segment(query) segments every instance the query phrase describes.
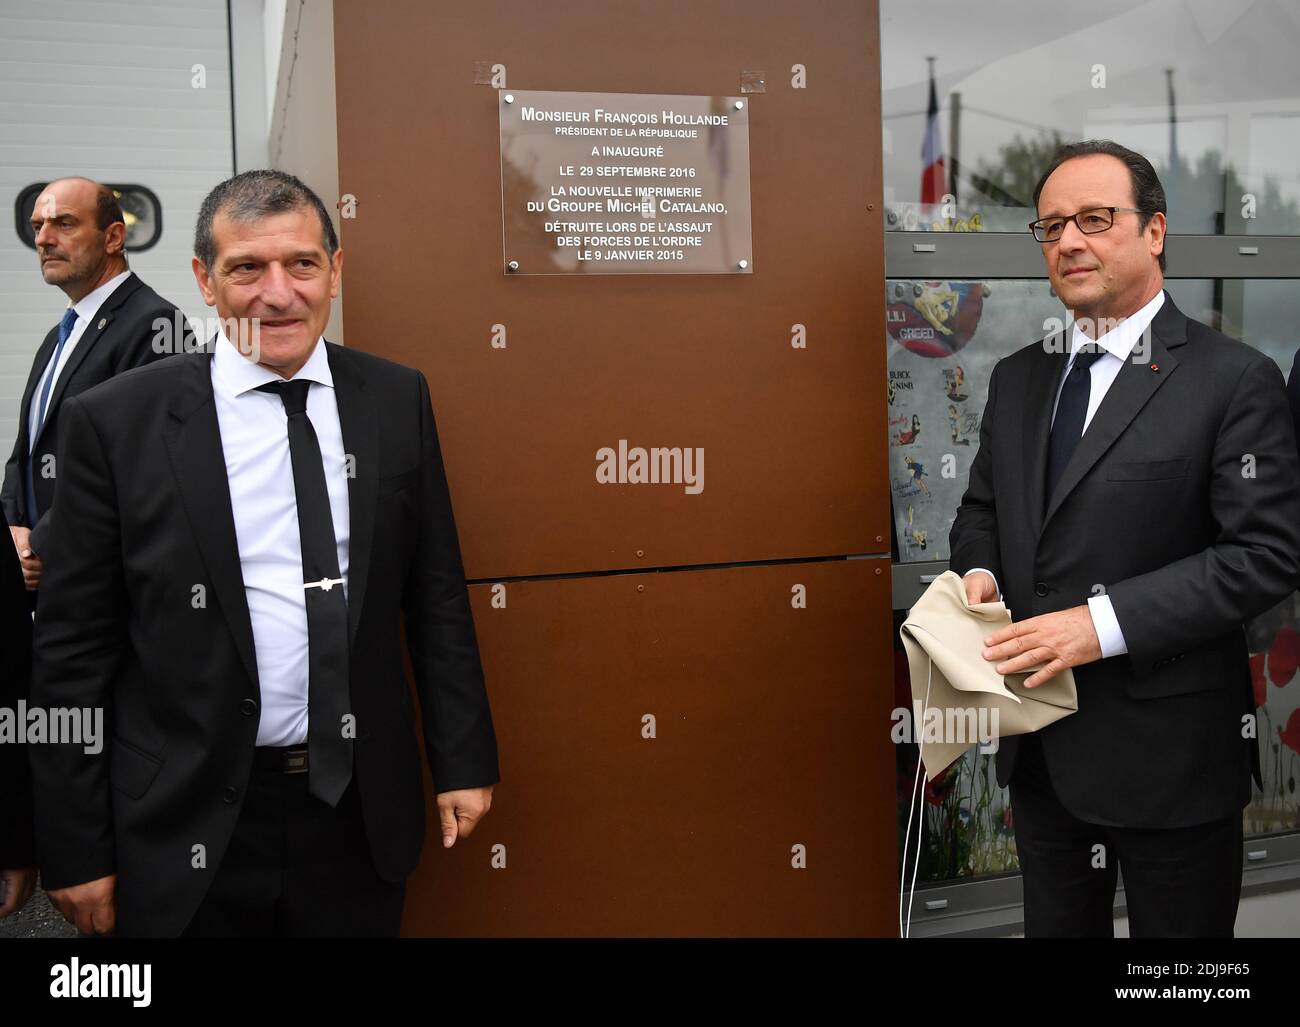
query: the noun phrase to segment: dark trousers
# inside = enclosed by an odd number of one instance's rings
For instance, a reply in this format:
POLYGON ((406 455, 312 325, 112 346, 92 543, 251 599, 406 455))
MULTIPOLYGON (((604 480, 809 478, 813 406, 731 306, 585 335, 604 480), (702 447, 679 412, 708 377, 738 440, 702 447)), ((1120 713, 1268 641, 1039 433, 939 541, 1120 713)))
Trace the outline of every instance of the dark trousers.
POLYGON ((1113 937, 1113 907, 1118 870, 1122 869, 1131 937, 1232 937, 1239 903, 1242 873, 1243 826, 1241 814, 1220 821, 1173 829, 1116 828, 1079 821, 1064 808, 1052 787, 1037 735, 1022 737, 1010 786, 1013 821, 1023 882, 1026 937, 1113 937))
POLYGON ((393 937, 399 932, 406 881, 391 884, 378 877, 370 857, 354 778, 335 809, 308 794, 306 773, 283 773, 283 749, 258 748, 244 803, 231 840, 208 891, 183 935, 189 937, 393 937))

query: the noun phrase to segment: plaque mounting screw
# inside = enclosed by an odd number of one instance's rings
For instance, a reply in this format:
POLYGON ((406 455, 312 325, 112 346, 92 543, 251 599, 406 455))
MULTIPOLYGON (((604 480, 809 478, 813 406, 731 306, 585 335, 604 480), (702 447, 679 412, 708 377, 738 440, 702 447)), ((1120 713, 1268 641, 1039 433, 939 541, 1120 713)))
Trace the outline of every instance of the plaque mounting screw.
POLYGON ((508 104, 512 104, 515 98, 514 98, 513 94, 506 93, 504 97, 504 102, 508 104))
POLYGON ((741 110, 744 106, 744 102, 740 100, 736 100, 734 103, 734 108, 737 110, 741 110))
POLYGON ((519 270, 519 262, 515 260, 508 261, 507 267, 508 271, 513 272, 519 270))
POLYGON ((738 269, 743 270, 748 267, 748 262, 745 258, 738 261, 737 266, 738 269))

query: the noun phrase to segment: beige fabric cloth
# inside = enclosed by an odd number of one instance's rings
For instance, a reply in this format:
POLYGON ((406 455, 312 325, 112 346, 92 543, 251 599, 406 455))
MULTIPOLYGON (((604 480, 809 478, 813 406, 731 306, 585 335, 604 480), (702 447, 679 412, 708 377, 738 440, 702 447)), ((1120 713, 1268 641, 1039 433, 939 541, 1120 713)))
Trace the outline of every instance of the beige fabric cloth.
POLYGON ((969 735, 970 716, 955 716, 958 711, 974 710, 980 728, 996 726, 998 738, 1035 731, 1078 710, 1076 685, 1069 667, 1038 687, 1026 689, 1023 682, 1033 671, 1004 676, 996 673, 996 662, 983 659, 984 638, 1011 623, 1011 615, 1002 601, 967 605, 963 580, 952 570, 937 576, 910 611, 899 632, 908 658, 913 702, 913 730, 930 781, 981 739, 969 735), (956 731, 945 731, 941 742, 931 736, 939 728, 938 713, 926 713, 930 710, 943 711, 943 725, 968 727, 964 739, 956 737, 956 731), (929 734, 924 730, 927 716, 933 727, 929 734))

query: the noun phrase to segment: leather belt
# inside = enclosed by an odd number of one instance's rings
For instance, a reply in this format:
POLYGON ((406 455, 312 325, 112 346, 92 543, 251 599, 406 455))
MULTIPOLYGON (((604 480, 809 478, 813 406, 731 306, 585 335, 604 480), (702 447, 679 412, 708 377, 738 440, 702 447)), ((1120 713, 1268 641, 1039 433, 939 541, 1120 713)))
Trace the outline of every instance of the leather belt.
POLYGON ((308 772, 308 748, 305 744, 297 746, 280 747, 260 746, 255 748, 254 767, 263 770, 276 771, 286 774, 302 774, 308 772))

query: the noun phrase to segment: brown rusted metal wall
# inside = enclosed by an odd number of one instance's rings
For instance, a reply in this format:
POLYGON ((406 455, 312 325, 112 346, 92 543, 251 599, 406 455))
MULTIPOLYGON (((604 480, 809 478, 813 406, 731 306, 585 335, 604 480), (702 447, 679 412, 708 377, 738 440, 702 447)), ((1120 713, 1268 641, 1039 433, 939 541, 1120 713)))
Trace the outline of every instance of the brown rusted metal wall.
POLYGON ((345 321, 348 344, 421 368, 430 379, 496 718, 503 776, 487 821, 449 853, 431 838, 407 902, 406 933, 443 935, 890 934, 896 927, 895 757, 887 741, 892 692, 881 201, 878 15, 875 2, 835 0, 814 4, 696 0, 433 3, 335 1, 340 192, 355 197, 357 216, 343 221, 345 321), (475 82, 477 63, 502 64, 514 89, 738 95, 743 71, 764 71, 767 91, 749 95, 753 274, 507 277, 503 274, 497 90, 475 82), (626 438, 630 445, 703 447, 705 488, 597 484, 596 451, 626 438), (804 65, 807 88, 791 87, 793 65, 804 65), (805 326, 807 348, 790 346, 795 324, 805 326), (491 346, 495 325, 505 326, 506 348, 491 346), (796 585, 807 589, 806 609, 791 604, 796 585))

